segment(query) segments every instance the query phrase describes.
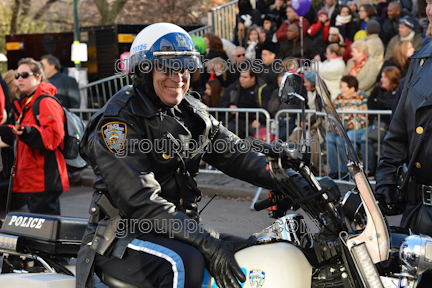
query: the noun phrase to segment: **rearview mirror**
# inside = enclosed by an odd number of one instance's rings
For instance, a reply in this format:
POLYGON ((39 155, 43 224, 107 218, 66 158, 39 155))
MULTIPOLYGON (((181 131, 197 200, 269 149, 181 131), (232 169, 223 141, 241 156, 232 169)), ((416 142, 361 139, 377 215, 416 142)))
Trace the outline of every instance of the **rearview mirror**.
POLYGON ((297 95, 300 94, 302 89, 303 83, 302 77, 300 75, 290 72, 286 72, 283 77, 279 91, 278 98, 281 103, 288 104, 295 104, 296 99, 299 98, 297 95))

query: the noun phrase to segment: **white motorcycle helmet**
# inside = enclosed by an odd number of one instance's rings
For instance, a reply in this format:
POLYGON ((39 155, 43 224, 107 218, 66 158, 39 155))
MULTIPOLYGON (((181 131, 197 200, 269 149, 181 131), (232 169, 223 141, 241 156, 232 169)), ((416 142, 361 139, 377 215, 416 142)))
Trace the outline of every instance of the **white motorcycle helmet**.
POLYGON ((148 71, 152 66, 157 65, 174 69, 184 69, 195 70, 201 67, 201 62, 199 58, 200 54, 195 48, 193 41, 187 32, 177 25, 169 23, 156 23, 144 28, 135 38, 130 49, 129 70, 129 74, 135 74, 138 68, 142 72, 148 71))

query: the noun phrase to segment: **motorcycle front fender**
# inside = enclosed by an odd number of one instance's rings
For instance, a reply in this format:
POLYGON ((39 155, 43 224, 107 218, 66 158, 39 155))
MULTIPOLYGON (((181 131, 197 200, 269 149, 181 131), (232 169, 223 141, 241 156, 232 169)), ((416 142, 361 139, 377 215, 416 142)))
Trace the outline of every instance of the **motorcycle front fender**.
MULTIPOLYGON (((293 288, 311 288, 312 267, 300 249, 286 242, 275 243, 252 246, 235 253, 235 257, 246 277, 246 282, 241 284, 243 288, 284 288, 288 287, 293 288)), ((206 274, 202 288, 214 288, 218 287, 214 282, 213 278, 206 274)))

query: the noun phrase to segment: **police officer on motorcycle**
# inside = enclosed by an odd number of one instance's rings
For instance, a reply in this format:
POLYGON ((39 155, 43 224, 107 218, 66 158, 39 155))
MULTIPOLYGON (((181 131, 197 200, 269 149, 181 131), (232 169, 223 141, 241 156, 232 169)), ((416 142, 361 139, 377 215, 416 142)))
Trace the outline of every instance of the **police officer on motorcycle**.
POLYGON ((125 87, 112 97, 104 107, 94 115, 88 125, 81 144, 81 154, 92 166, 96 175, 94 184, 95 192, 90 210, 91 216, 78 257, 77 268, 77 287, 93 287, 93 271, 114 277, 121 281, 141 287, 201 287, 205 266, 220 287, 239 287, 246 279, 234 257, 235 252, 250 245, 252 240, 230 241, 219 239, 218 233, 210 232, 199 225, 199 215, 197 205, 202 196, 193 177, 198 174, 199 163, 201 159, 229 175, 269 189, 277 187, 266 168, 266 160, 264 155, 253 152, 243 152, 240 139, 209 114, 196 95, 188 91, 190 81, 189 72, 202 66, 191 38, 181 27, 167 23, 159 23, 148 26, 137 35, 132 45, 129 67, 133 85, 125 87), (215 150, 215 143, 220 144, 215 150))
MULTIPOLYGON (((431 133, 432 117, 432 102, 430 84, 432 72, 432 41, 411 55, 411 62, 407 73, 403 92, 382 146, 382 153, 376 175, 377 184, 376 189, 377 198, 381 205, 383 212, 388 215, 403 214, 401 225, 412 229, 414 233, 432 235, 432 179, 431 175, 432 143, 431 133), (401 192, 396 188, 406 182, 401 192)), ((432 1, 428 0, 426 12, 432 24, 432 1)))

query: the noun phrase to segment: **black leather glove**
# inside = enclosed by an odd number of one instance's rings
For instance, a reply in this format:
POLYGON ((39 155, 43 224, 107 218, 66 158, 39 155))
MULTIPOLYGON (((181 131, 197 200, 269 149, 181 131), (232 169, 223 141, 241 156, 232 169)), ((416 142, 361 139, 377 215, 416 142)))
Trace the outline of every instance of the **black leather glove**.
POLYGON ((206 262, 206 266, 211 274, 214 278, 218 287, 231 288, 242 288, 238 281, 244 282, 246 281, 246 277, 239 266, 234 257, 234 253, 249 246, 253 245, 254 242, 251 238, 243 241, 225 241, 212 237, 209 235, 198 241, 202 242, 197 247, 204 257, 206 262))
POLYGON ((375 195, 376 199, 378 200, 381 211, 386 215, 390 216, 402 214, 404 212, 405 208, 404 202, 400 200, 396 194, 396 185, 385 185, 387 186, 382 186, 377 189, 375 195))

